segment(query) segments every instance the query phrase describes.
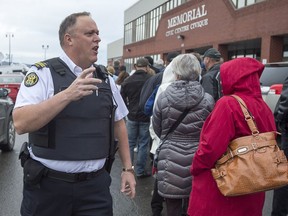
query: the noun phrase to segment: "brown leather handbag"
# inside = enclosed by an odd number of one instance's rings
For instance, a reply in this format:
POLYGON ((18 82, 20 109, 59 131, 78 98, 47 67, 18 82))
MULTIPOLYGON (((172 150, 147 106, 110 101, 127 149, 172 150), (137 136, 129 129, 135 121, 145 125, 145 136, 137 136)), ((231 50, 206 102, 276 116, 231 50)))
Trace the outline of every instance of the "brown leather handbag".
POLYGON ((214 178, 221 193, 225 196, 236 196, 270 190, 284 186, 288 184, 288 166, 287 159, 283 151, 279 149, 276 140, 276 132, 271 132, 259 133, 252 116, 243 100, 238 96, 232 95, 239 103, 252 134, 249 136, 240 137, 231 141, 226 152, 215 164, 215 168, 211 169, 213 178, 214 178))

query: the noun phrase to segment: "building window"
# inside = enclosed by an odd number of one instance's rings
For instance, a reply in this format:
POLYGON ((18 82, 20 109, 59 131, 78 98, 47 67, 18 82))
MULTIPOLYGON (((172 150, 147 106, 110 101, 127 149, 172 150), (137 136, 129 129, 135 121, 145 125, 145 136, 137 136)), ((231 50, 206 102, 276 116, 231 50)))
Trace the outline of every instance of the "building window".
POLYGON ((228 60, 229 60, 242 57, 249 57, 257 59, 260 59, 260 55, 261 51, 260 48, 256 48, 254 49, 246 49, 240 50, 228 51, 228 60))
POLYGON ((125 28, 124 37, 124 43, 125 45, 136 42, 144 40, 155 36, 158 28, 159 22, 161 18, 162 14, 179 6, 187 2, 189 0, 170 0, 156 8, 145 14, 133 21, 125 25, 124 30, 125 28))
POLYGON ((162 12, 162 7, 159 7, 155 9, 150 12, 150 28, 149 37, 154 37, 156 34, 156 32, 158 28, 159 22, 161 18, 162 12))
POLYGON ((166 12, 175 8, 188 1, 186 0, 169 0, 171 1, 167 1, 163 6, 165 8, 165 12, 166 12))
POLYGON ((288 61, 288 45, 285 45, 284 43, 283 52, 283 57, 282 61, 288 61))
POLYGON ((232 0, 233 3, 236 9, 237 7, 237 9, 252 5, 259 2, 265 1, 267 0, 232 0))
POLYGON ((134 71, 134 66, 135 62, 133 58, 128 58, 130 59, 125 59, 124 62, 126 67, 126 71, 130 74, 133 69, 134 71))
POLYGON ((145 15, 142 16, 136 19, 136 42, 145 39, 145 24, 146 18, 145 20, 145 15))
POLYGON ((125 26, 125 30, 124 34, 125 42, 123 43, 128 44, 133 42, 132 39, 132 22, 131 22, 126 25, 125 26))
POLYGON ((228 60, 241 57, 250 57, 258 59, 260 59, 261 51, 261 38, 257 38, 252 40, 241 41, 233 43, 227 44, 228 54, 228 60))

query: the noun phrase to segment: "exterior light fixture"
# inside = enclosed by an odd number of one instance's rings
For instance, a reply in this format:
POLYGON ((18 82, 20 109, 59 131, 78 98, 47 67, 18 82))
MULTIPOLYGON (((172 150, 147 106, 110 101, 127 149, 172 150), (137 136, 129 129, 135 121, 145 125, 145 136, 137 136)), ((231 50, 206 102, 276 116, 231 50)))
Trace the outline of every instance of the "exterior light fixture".
POLYGON ((178 34, 177 39, 182 40, 186 39, 185 38, 185 36, 183 35, 179 35, 178 34))

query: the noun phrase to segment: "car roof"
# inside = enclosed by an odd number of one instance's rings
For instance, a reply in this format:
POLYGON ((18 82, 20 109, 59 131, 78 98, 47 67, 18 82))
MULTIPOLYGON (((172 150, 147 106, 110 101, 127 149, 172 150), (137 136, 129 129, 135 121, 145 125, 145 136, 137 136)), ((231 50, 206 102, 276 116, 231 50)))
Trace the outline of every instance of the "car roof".
POLYGON ((16 73, 15 71, 14 73, 10 73, 0 74, 0 76, 7 76, 5 77, 9 76, 13 77, 14 76, 24 76, 22 77, 26 76, 22 73, 17 73, 19 72, 16 73))
POLYGON ((260 82, 261 86, 270 86, 274 84, 283 84, 286 79, 288 76, 288 62, 274 62, 276 63, 271 63, 265 64, 265 67, 263 72, 260 78, 260 82))
POLYGON ((288 67, 288 61, 283 61, 285 62, 274 62, 265 64, 265 67, 288 67))

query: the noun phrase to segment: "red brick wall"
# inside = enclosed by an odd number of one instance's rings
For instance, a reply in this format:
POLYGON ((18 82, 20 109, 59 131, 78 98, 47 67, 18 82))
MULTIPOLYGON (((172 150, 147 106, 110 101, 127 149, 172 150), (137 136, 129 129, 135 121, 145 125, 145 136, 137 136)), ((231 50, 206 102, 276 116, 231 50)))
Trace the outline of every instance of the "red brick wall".
POLYGON ((232 43, 259 38, 262 38, 261 49, 261 59, 267 59, 267 62, 277 61, 281 61, 282 55, 283 39, 281 35, 288 34, 288 0, 268 0, 251 6, 236 10, 234 9, 229 0, 195 0, 189 2, 162 15, 156 35, 156 37, 136 43, 125 46, 124 50, 129 47, 130 53, 124 52, 124 58, 143 56, 149 54, 161 54, 176 50, 181 50, 185 53, 185 50, 211 46, 220 49, 225 59, 227 59, 227 44, 232 43), (177 39, 177 34, 167 37, 166 36, 168 19, 188 11, 204 5, 208 15, 202 17, 178 26, 179 27, 208 18, 208 25, 201 28, 191 30, 181 33, 186 38, 182 40, 177 39), (273 36, 281 36, 280 39, 273 36))

